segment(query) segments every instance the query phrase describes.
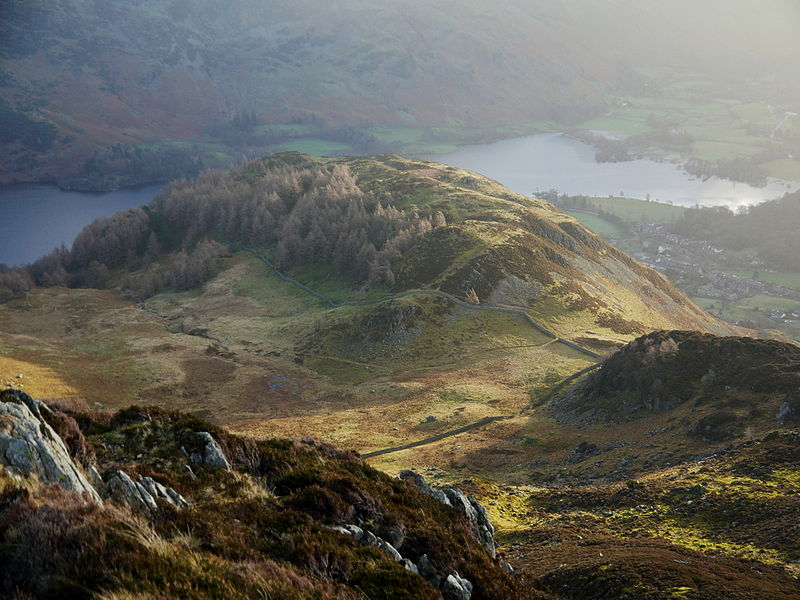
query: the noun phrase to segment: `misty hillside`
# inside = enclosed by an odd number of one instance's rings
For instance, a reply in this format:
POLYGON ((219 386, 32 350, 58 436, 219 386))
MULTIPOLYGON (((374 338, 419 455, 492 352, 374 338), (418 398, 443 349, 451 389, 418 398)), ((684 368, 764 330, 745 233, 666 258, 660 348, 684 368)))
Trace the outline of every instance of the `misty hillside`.
POLYGON ((800 106, 798 0, 333 0, 0 0, 0 600, 189 600, 800 600, 800 106))
MULTIPOLYGON (((371 125, 434 126, 457 136, 464 127, 477 131, 550 119, 566 123, 582 121, 603 111, 603 96, 611 90, 655 85, 638 67, 689 69, 730 81, 759 76, 765 67, 783 73, 790 31, 759 35, 762 28, 775 26, 774 19, 753 17, 746 2, 671 3, 669 7, 628 1, 613 3, 575 2, 564 5, 516 0, 497 10, 489 3, 477 1, 439 4, 410 0, 394 3, 358 0, 328 4, 309 1, 293 2, 150 0, 134 4, 11 0, 2 4, 3 63, 0 72, 0 122, 3 130, 2 181, 55 179, 74 185, 109 187, 144 181, 163 180, 230 160, 231 149, 264 148, 309 131, 335 143, 325 148, 335 152, 337 139, 368 151, 388 149, 385 140, 363 130, 371 125), (176 142, 164 148, 152 142, 176 142)), ((796 9, 791 3, 775 0, 773 10, 786 13, 787 26, 796 9)))

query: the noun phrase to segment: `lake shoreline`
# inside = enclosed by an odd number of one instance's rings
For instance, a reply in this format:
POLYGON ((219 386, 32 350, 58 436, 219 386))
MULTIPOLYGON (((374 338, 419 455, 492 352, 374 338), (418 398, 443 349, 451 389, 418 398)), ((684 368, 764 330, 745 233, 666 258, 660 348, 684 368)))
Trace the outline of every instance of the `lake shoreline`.
POLYGON ((449 154, 423 155, 425 159, 447 163, 459 168, 478 172, 494 179, 520 194, 534 196, 550 190, 573 196, 627 196, 682 206, 716 206, 723 205, 735 210, 739 206, 752 205, 781 197, 786 193, 800 189, 800 182, 771 179, 762 187, 715 177, 701 178, 687 172, 679 162, 646 158, 612 162, 597 162, 594 148, 585 142, 574 138, 563 132, 516 137, 487 144, 466 145, 449 154))
POLYGON ((98 218, 108 217, 117 212, 140 207, 147 204, 165 187, 161 184, 149 185, 104 192, 90 192, 66 191, 50 184, 23 183, 0 187, 0 214, 4 215, 0 222, 0 263, 10 266, 30 264, 62 244, 70 246, 80 231, 87 225, 98 218))

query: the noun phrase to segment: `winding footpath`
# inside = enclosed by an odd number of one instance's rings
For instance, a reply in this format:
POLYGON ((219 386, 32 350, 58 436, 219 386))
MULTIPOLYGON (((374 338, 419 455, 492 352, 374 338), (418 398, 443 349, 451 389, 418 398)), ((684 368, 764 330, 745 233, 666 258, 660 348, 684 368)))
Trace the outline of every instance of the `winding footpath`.
POLYGON ((522 318, 532 327, 557 342, 567 346, 594 359, 599 359, 600 355, 569 340, 560 337, 536 321, 524 310, 517 308, 501 306, 493 306, 469 303, 441 290, 429 289, 416 289, 403 291, 372 300, 351 301, 335 302, 331 299, 281 272, 272 262, 256 251, 240 245, 241 249, 251 254, 268 266, 279 278, 292 285, 317 298, 332 308, 339 308, 349 306, 370 306, 405 297, 422 295, 442 297, 458 306, 472 310, 502 313, 518 316, 522 318))
MULTIPOLYGON (((339 308, 349 306, 365 306, 374 305, 404 297, 424 295, 442 297, 458 306, 472 310, 495 312, 518 316, 524 319, 530 326, 551 339, 596 360, 600 358, 600 355, 569 340, 560 337, 536 321, 524 310, 510 307, 479 305, 469 303, 441 290, 429 289, 417 289, 400 292, 372 300, 335 302, 326 296, 281 272, 271 261, 253 249, 241 246, 241 249, 251 254, 265 264, 282 280, 317 298, 331 308, 339 308)), ((445 438, 457 435, 498 421, 512 419, 523 414, 535 406, 531 405, 514 415, 486 417, 478 421, 413 442, 361 454, 361 458, 366 459, 430 444, 445 438)), ((594 364, 566 378, 551 390, 536 406, 541 406, 569 383, 599 367, 599 364, 594 364)))

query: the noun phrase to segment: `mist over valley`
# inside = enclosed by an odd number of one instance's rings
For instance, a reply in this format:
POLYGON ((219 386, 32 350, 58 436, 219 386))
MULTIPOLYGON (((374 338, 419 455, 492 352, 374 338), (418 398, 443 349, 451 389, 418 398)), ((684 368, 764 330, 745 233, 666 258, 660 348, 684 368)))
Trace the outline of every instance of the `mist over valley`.
POLYGON ((800 6, 789 0, 544 1, 302 0, 0 0, 0 598, 131 598, 535 600, 787 600, 800 597, 800 129, 800 84, 795 80, 800 6))

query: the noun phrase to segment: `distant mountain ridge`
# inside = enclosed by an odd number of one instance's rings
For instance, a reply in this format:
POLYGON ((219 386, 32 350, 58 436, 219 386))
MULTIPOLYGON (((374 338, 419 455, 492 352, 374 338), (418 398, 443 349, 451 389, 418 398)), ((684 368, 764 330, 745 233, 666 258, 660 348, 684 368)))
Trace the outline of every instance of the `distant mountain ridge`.
MULTIPOLYGON (((640 81, 635 68, 650 61, 656 66, 733 72, 783 68, 783 55, 768 43, 749 48, 737 62, 728 59, 748 39, 767 39, 754 33, 774 24, 770 19, 740 18, 748 3, 674 1, 668 6, 646 6, 630 0, 613 4, 581 2, 558 5, 542 0, 514 0, 499 8, 483 1, 449 2, 350 0, 329 4, 306 0, 291 3, 253 0, 150 0, 134 3, 100 3, 84 1, 11 0, 3 3, 0 24, 0 119, 4 149, 0 158, 0 181, 55 180, 65 184, 111 187, 196 172, 216 162, 215 155, 262 147, 278 140, 289 140, 309 126, 328 139, 346 140, 367 153, 383 143, 363 131, 373 125, 486 129, 527 124, 546 118, 568 123, 583 120, 602 111, 605 92, 640 81), (714 23, 715 43, 710 50, 704 25, 714 23), (126 177, 109 176, 123 164, 126 177)), ((780 0, 772 0, 773 11, 793 11, 780 0)), ((778 48, 784 34, 772 28, 770 38, 778 48)))

